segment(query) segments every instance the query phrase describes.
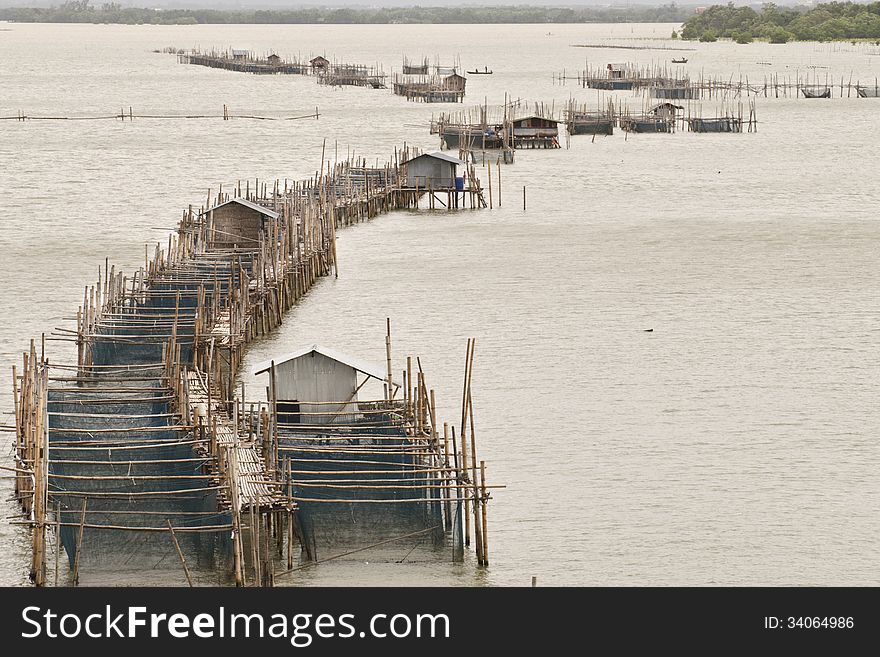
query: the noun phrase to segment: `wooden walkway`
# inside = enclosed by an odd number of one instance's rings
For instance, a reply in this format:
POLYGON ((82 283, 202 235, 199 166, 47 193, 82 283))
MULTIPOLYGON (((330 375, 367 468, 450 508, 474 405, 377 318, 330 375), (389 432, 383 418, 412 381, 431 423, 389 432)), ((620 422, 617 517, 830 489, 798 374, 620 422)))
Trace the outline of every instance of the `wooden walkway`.
POLYGON ((217 388, 209 396, 207 376, 197 370, 190 370, 186 373, 187 379, 189 410, 192 417, 197 417, 205 410, 204 423, 209 426, 216 442, 215 450, 223 457, 224 469, 232 467, 227 478, 229 486, 237 488, 235 493, 230 492, 222 496, 223 503, 229 506, 237 506, 237 513, 252 505, 262 508, 278 506, 285 501, 277 484, 270 483, 265 464, 254 440, 242 435, 234 420, 227 412, 226 406, 219 402, 220 392, 217 388))
MULTIPOLYGON (((82 457, 59 468, 66 445, 50 436, 49 356, 34 347, 24 354, 21 376, 14 372, 16 411, 16 494, 33 529, 33 579, 38 586, 46 583, 46 533, 51 524, 92 526, 89 514, 97 513, 49 490, 62 477, 91 480, 90 498, 118 499, 118 505, 104 504, 99 513, 119 519, 99 526, 113 546, 112 532, 168 533, 163 549, 174 546, 186 571, 186 553, 201 546, 182 543, 177 533, 206 532, 211 540, 233 542, 236 583, 247 583, 247 551, 241 535, 248 532, 253 583, 272 583, 270 534, 281 542, 286 524, 288 547, 294 541, 295 505, 279 464, 276 419, 267 411, 255 418, 236 397, 235 381, 247 344, 277 328, 284 314, 322 277, 336 272, 336 230, 389 211, 417 206, 419 199, 433 190, 404 188, 401 164, 419 153, 403 148, 384 166, 370 167, 362 159, 322 165, 319 174, 306 181, 256 181, 211 195, 202 208, 187 207, 174 234, 145 253, 145 264, 129 277, 105 261, 96 284, 85 287, 74 330, 61 327, 51 338, 76 342, 77 362, 70 365, 66 384, 75 396, 103 381, 111 383, 106 399, 90 394, 89 405, 116 404, 107 414, 92 411, 87 434, 71 420, 60 436, 87 436, 94 445, 76 446, 86 454, 98 454, 121 450, 140 454, 154 448, 169 452, 161 458, 130 457, 129 461, 150 470, 144 480, 166 483, 123 489, 107 488, 116 475, 91 476, 96 459, 82 457), (169 519, 165 528, 124 514, 135 499, 159 500, 145 513, 165 514, 177 518, 199 515, 201 524, 169 519), (138 419, 126 418, 125 405, 135 400, 144 405, 138 419), (150 368, 148 381, 138 381, 138 368, 150 368), (145 439, 159 430, 163 436, 162 443, 145 439), (232 206, 249 216, 228 214, 232 206), (162 506, 162 499, 174 500, 177 506, 162 506)), ((485 207, 480 182, 468 171, 471 208, 485 207)), ((79 553, 82 530, 61 535, 67 554, 79 553)))

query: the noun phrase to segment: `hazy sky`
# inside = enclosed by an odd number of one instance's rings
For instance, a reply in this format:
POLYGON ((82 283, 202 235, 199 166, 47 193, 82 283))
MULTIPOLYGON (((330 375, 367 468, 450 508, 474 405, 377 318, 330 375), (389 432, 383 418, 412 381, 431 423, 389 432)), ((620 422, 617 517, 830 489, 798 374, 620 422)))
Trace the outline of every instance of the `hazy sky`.
MULTIPOLYGON (((563 7, 608 6, 620 7, 634 5, 660 6, 666 4, 670 4, 670 0, 500 0, 338 0, 326 3, 291 0, 115 0, 124 6, 151 7, 171 7, 264 8, 289 8, 322 6, 327 7, 354 7, 441 6, 509 6, 522 5, 563 7)), ((65 0, 0 0, 0 6, 56 6, 62 4, 65 0)), ((726 3, 726 0, 703 2, 699 0, 684 0, 676 3, 681 6, 694 6, 702 4, 726 3)), ((109 0, 91 0, 92 5, 98 7, 109 0)), ((753 4, 748 2, 736 2, 736 4, 753 4)), ((787 4, 784 0, 776 4, 787 4)))

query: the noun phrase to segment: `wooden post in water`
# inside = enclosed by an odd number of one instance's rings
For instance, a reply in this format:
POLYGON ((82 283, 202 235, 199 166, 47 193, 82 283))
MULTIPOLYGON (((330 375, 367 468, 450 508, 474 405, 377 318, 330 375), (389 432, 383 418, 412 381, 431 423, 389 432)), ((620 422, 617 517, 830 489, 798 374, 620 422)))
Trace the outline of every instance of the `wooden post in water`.
POLYGON ((47 442, 48 430, 47 398, 48 390, 48 368, 41 358, 41 368, 37 369, 36 356, 32 340, 31 347, 31 357, 33 371, 40 382, 36 384, 35 430, 33 435, 32 458, 33 486, 33 498, 32 557, 31 578, 36 586, 43 586, 45 582, 45 569, 46 517, 47 513, 46 504, 48 497, 48 468, 46 462, 48 458, 48 446, 47 442))
POLYGON ((483 564, 487 566, 489 562, 488 555, 487 522, 487 510, 486 506, 487 496, 486 478, 485 471, 485 461, 480 460, 480 472, 482 500, 481 505, 482 533, 483 557, 483 564))
POLYGON ((79 565, 83 542, 85 520, 86 516, 87 502, 87 498, 84 498, 82 503, 81 516, 77 540, 73 572, 73 583, 76 587, 79 583, 79 565))
POLYGON ((172 525, 170 519, 166 519, 166 523, 176 550, 181 561, 184 572, 189 586, 192 587, 194 586, 192 578, 186 562, 185 557, 181 549, 172 525))
POLYGON ((392 361, 391 340, 390 318, 386 318, 386 351, 387 373, 387 401, 392 400, 394 395, 393 388, 392 361))
POLYGON ((292 507, 292 459, 287 459, 286 464, 286 493, 288 509, 287 522, 288 522, 287 541, 287 563, 288 570, 293 568, 293 559, 292 548, 294 536, 294 521, 292 507))
POLYGON ((444 449, 443 476, 441 480, 445 487, 445 530, 449 532, 452 528, 452 480, 449 476, 450 461, 449 454, 449 427, 447 422, 444 422, 443 430, 444 436, 444 449))
POLYGON ((489 210, 493 209, 493 198, 492 187, 491 164, 490 160, 487 164, 488 187, 489 197, 489 210))
POLYGON ((244 586, 245 582, 244 577, 242 532, 239 495, 237 479, 237 453, 234 448, 226 449, 224 453, 227 463, 227 471, 232 474, 229 479, 230 490, 230 497, 232 504, 233 537, 234 567, 236 586, 244 586))
POLYGON ((60 536, 60 523, 61 513, 60 502, 56 502, 55 521, 55 543, 54 576, 54 586, 58 587, 60 553, 62 548, 60 536))
POLYGON ((261 586, 259 559, 259 539, 257 525, 255 503, 250 503, 249 508, 251 547, 253 563, 254 585, 258 587, 261 586))

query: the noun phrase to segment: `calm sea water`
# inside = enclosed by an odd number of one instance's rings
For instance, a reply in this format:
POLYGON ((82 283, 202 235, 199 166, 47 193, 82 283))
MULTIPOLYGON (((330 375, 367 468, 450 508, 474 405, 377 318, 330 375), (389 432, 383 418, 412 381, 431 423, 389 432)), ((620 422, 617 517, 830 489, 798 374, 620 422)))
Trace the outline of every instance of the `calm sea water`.
MULTIPOLYGON (((506 484, 490 505, 491 566, 486 570, 440 562, 396 563, 404 553, 331 563, 299 573, 293 584, 527 585, 533 575, 545 585, 880 584, 880 450, 877 445, 880 324, 876 171, 880 170, 880 99, 758 100, 758 134, 573 137, 570 150, 522 152, 504 172, 503 208, 481 212, 393 214, 339 233, 340 278, 321 281, 272 337, 251 347, 245 366, 313 341, 382 362, 385 317, 392 319, 398 370, 406 353, 419 355, 438 396, 441 418, 456 422, 466 338, 477 337, 474 395, 478 440, 492 483, 506 484), (528 210, 521 207, 521 187, 528 187, 528 210)), ((10 368, 31 339, 65 322, 106 257, 129 271, 143 261, 143 243, 165 239, 183 207, 238 179, 305 178, 318 168, 325 137, 328 152, 384 159, 401 142, 436 149, 427 122, 445 106, 408 103, 386 91, 325 88, 304 77, 251 76, 177 64, 175 57, 150 52, 165 46, 237 47, 302 56, 319 54, 399 70, 403 54, 494 69, 495 75, 469 78, 465 107, 509 95, 562 104, 570 96, 595 103, 597 92, 553 84, 552 72, 617 61, 660 62, 685 54, 691 76, 844 75, 865 81, 880 75, 880 56, 863 45, 680 44, 694 52, 579 49, 570 44, 605 41, 625 45, 668 36, 673 25, 365 26, 136 26, 0 25, 0 115, 89 115, 133 107, 135 113, 248 111, 292 116, 320 110, 319 121, 0 121, 0 353, 3 411, 11 410, 10 368)), ((0 522, 0 584, 25 584, 29 538, 9 521, 0 522)), ((113 574, 115 584, 167 583, 167 574, 113 574)), ((3 516, 16 518, 9 479, 2 479, 3 516)), ((70 355, 68 343, 48 343, 56 361, 70 355)), ((3 460, 11 463, 11 434, 4 433, 3 460)), ((640 107, 642 100, 622 92, 616 96, 640 107)))

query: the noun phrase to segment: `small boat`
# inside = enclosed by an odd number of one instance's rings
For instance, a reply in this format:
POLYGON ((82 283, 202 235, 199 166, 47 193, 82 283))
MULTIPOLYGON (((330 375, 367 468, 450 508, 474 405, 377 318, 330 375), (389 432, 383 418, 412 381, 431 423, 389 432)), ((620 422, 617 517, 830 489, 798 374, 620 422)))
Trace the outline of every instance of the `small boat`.
POLYGON ((683 57, 679 59, 672 58, 674 59, 670 60, 675 64, 686 64, 688 61, 688 59, 683 57))
POLYGON ((484 70, 482 71, 479 70, 467 71, 467 74, 472 75, 486 75, 493 74, 493 71, 489 70, 488 67, 484 67, 484 70))

